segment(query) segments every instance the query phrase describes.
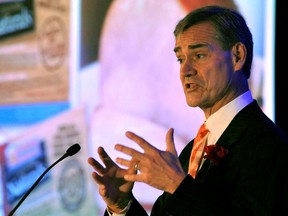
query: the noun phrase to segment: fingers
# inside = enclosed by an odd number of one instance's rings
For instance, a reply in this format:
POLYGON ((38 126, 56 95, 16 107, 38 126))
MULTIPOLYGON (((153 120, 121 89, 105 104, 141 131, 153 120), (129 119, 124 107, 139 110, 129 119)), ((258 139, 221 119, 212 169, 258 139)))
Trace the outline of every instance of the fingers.
POLYGON ((93 178, 98 185, 102 185, 103 184, 103 180, 102 176, 101 176, 95 172, 93 172, 92 175, 93 178))
POLYGON ((103 162, 107 168, 112 167, 110 166, 116 165, 110 157, 106 152, 103 147, 100 146, 97 150, 100 158, 103 162))
MULTIPOLYGON (((142 156, 142 153, 134 149, 120 144, 116 144, 115 147, 116 150, 126 154, 130 156, 131 156, 132 160, 134 158, 138 158, 136 159, 141 160, 142 156)), ((130 163, 129 165, 130 160, 121 159, 122 163, 121 164, 126 166, 129 167, 130 163)), ((119 162, 119 158, 116 158, 116 162, 118 163, 119 162)))
MULTIPOLYGON (((97 149, 100 158, 103 162, 107 169, 108 168, 113 166, 113 165, 117 166, 112 160, 106 152, 103 147, 99 147, 98 150, 97 149)), ((103 175, 105 170, 105 168, 96 160, 92 157, 89 157, 87 161, 93 168, 95 170, 100 174, 103 175)))
POLYGON ((175 129, 171 128, 167 131, 166 138, 166 151, 170 152, 175 155, 177 155, 177 153, 174 142, 174 130, 175 129))
MULTIPOLYGON (((125 134, 127 137, 135 142, 143 149, 145 153, 154 154, 152 153, 160 150, 156 148, 147 142, 146 140, 139 136, 133 133, 134 132, 127 131, 125 134)), ((166 151, 168 151, 175 155, 177 155, 177 153, 174 142, 174 130, 175 129, 171 128, 167 131, 166 136, 166 151)), ((119 144, 115 146, 116 149, 123 152, 124 153, 137 158, 140 160, 143 155, 143 154, 135 150, 128 147, 125 147, 119 144)))
POLYGON ((102 174, 104 173, 104 167, 97 161, 93 158, 91 157, 89 157, 87 161, 88 161, 88 162, 93 168, 93 169, 102 174))
POLYGON ((92 176, 95 181, 98 185, 103 183, 102 180, 102 179, 101 175, 103 175, 105 171, 105 168, 97 161, 93 158, 91 157, 89 157, 87 161, 88 161, 88 164, 90 164, 96 172, 92 172, 92 176))
POLYGON ((116 162, 121 165, 123 165, 127 167, 128 167, 128 172, 126 173, 131 174, 136 174, 138 170, 138 168, 139 160, 135 158, 133 158, 130 160, 125 159, 121 158, 116 158, 116 162))
POLYGON ((90 164, 95 171, 92 174, 93 179, 99 184, 102 184, 103 182, 103 174, 104 176, 107 171, 107 167, 108 169, 111 168, 113 166, 117 166, 111 159, 104 149, 103 147, 99 147, 98 150, 97 149, 100 159, 102 160, 106 167, 105 167, 99 162, 92 157, 89 157, 87 160, 88 164, 90 164))
MULTIPOLYGON (((119 144, 115 144, 115 149, 125 154, 129 155, 132 159, 134 158, 144 164, 146 160, 148 155, 150 156, 148 157, 157 157, 158 154, 163 151, 156 148, 147 142, 146 140, 132 132, 128 131, 125 134, 128 138, 137 143, 144 151, 144 153, 138 151, 132 148, 119 144)), ((175 129, 171 128, 167 131, 166 136, 166 150, 176 156, 177 156, 177 153, 174 142, 174 135, 173 137, 174 130, 175 129)), ((134 165, 129 164, 132 162, 130 160, 126 160, 121 158, 116 158, 116 162, 127 167, 134 166, 135 162, 134 165)))
POLYGON ((128 131, 125 133, 126 137, 127 137, 137 143, 145 152, 150 151, 156 150, 155 149, 155 147, 154 147, 147 142, 146 140, 132 132, 128 131))

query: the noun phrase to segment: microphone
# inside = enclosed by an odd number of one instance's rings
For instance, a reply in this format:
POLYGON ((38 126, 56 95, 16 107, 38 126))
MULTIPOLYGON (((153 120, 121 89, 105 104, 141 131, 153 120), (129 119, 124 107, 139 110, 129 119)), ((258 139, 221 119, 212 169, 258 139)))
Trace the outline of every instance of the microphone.
POLYGON ((58 163, 64 159, 69 156, 73 156, 75 154, 80 151, 81 148, 79 144, 75 144, 71 146, 65 151, 67 152, 55 162, 46 169, 42 174, 35 182, 31 187, 23 196, 17 204, 11 211, 8 215, 8 216, 12 216, 18 208, 32 191, 38 184, 47 172, 52 168, 58 163))

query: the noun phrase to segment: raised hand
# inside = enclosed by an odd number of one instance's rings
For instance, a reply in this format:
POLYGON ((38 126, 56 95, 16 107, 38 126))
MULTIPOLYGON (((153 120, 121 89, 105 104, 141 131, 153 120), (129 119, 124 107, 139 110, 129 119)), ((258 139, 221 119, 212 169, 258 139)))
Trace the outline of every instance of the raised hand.
POLYGON ((168 192, 172 194, 187 175, 182 168, 176 151, 174 142, 173 137, 173 130, 171 127, 166 134, 166 151, 162 151, 156 148, 149 143, 141 137, 131 132, 126 132, 125 135, 139 145, 144 151, 143 153, 138 151, 134 149, 123 145, 118 144, 114 147, 119 151, 131 156, 133 159, 129 160, 121 158, 117 158, 116 162, 122 165, 129 167, 136 163, 139 173, 127 172, 124 175, 124 179, 128 181, 135 182, 137 181, 146 183, 155 188, 168 192))
POLYGON ((92 157, 88 158, 88 163, 92 166, 95 171, 91 174, 93 178, 99 187, 99 193, 110 209, 114 212, 119 212, 124 209, 132 197, 132 189, 135 182, 126 181, 124 178, 125 175, 135 173, 134 164, 135 166, 135 161, 131 160, 131 166, 128 165, 129 169, 123 169, 113 162, 109 156, 102 147, 98 147, 98 152, 99 156, 103 163, 104 163, 105 167, 101 165, 98 161, 93 158, 92 157))

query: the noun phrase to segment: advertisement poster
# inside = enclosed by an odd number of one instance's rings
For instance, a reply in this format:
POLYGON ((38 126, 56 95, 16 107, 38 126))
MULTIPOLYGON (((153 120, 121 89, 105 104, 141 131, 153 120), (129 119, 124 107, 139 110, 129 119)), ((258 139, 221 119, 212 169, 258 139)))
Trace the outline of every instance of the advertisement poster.
POLYGON ((7 215, 17 204, 21 198, 48 167, 58 160, 66 151, 69 147, 76 143, 81 146, 81 150, 76 154, 66 158, 58 163, 48 172, 15 212, 14 215, 29 216, 39 215, 46 216, 51 215, 63 216, 70 215, 74 216, 93 215, 97 215, 97 205, 94 198, 91 171, 87 161, 88 156, 87 133, 87 129, 84 112, 82 108, 77 108, 53 118, 30 129, 26 132, 6 142, 1 148, 1 168, 3 203, 4 215, 7 215))
POLYGON ((69 49, 70 1, 64 0, 53 1, 41 0, 24 0, 20 1, 1 1, 0 4, 0 105, 45 102, 66 101, 68 98, 69 49))

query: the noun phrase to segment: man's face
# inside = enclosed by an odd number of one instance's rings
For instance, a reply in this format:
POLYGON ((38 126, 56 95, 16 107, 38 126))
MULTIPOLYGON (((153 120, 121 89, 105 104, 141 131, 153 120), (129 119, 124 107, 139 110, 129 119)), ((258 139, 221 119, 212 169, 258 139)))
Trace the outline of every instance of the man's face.
POLYGON ((219 108, 226 97, 229 97, 229 93, 232 87, 231 83, 234 71, 232 61, 232 55, 230 50, 223 50, 216 38, 217 37, 217 33, 211 24, 207 23, 201 23, 189 28, 181 34, 176 37, 175 49, 174 50, 177 58, 180 64, 180 77, 186 100, 188 105, 194 107, 200 107, 200 109, 219 108))

